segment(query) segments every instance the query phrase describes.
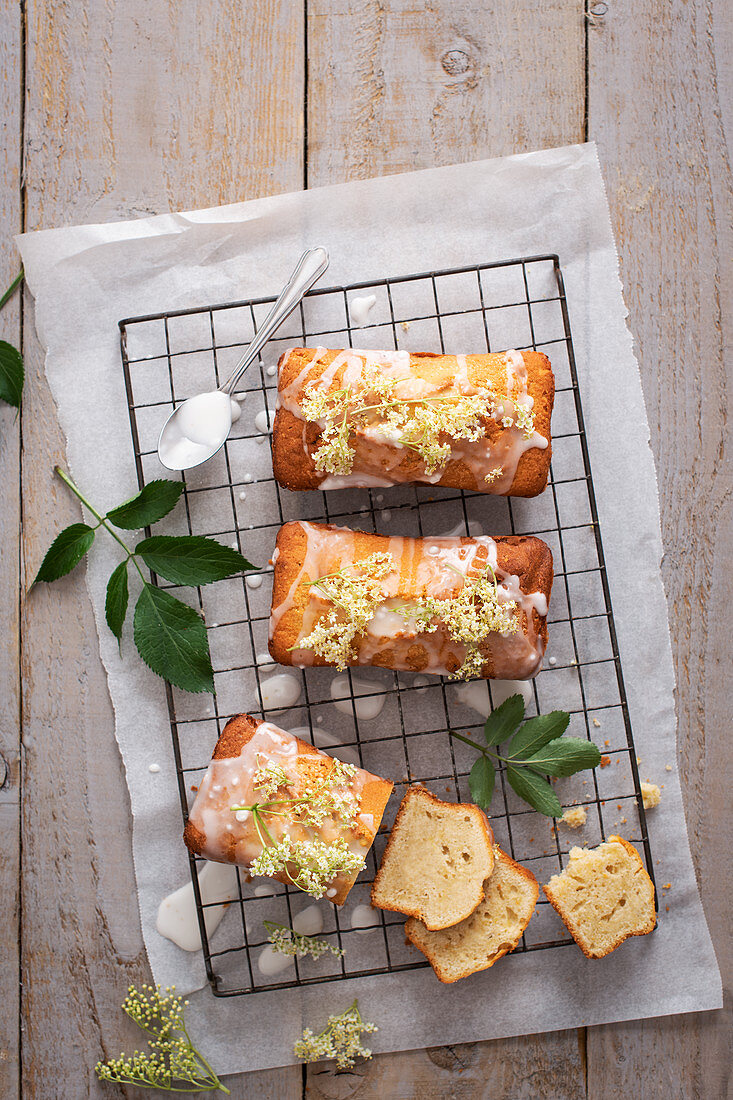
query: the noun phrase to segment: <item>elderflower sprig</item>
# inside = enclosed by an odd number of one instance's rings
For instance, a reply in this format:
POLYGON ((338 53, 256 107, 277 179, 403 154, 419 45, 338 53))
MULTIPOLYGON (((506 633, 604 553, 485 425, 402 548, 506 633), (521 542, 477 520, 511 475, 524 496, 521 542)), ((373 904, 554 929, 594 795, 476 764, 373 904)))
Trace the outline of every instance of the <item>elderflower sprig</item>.
POLYGON ((327 844, 318 838, 293 840, 287 830, 292 826, 313 829, 320 828, 327 820, 341 827, 355 828, 361 803, 352 785, 359 769, 335 758, 318 774, 305 773, 305 779, 289 777, 283 768, 270 762, 260 763, 258 758, 258 767, 254 777, 254 788, 265 789, 270 796, 282 792, 283 797, 247 805, 232 805, 230 809, 241 824, 251 817, 263 850, 250 864, 251 874, 271 877, 280 875, 297 888, 316 898, 322 898, 333 879, 339 874, 358 873, 365 865, 364 858, 350 850, 345 839, 338 838, 327 844), (285 819, 285 830, 279 838, 273 836, 268 819, 285 819))
MULTIPOLYGON (((484 434, 483 420, 494 417, 497 409, 494 393, 490 388, 482 387, 472 394, 456 394, 447 383, 436 392, 414 398, 397 398, 394 391, 400 379, 383 375, 377 366, 367 366, 363 372, 359 384, 331 390, 325 389, 318 380, 305 387, 301 406, 306 419, 321 425, 321 441, 313 456, 317 471, 342 476, 351 472, 355 455, 351 440, 353 434, 368 427, 377 435, 415 451, 423 461, 426 473, 431 475, 444 468, 451 456, 450 440, 478 441, 484 434)), ((516 419, 505 414, 501 424, 512 427, 516 419)), ((520 411, 526 423, 531 411, 522 406, 520 411)))
POLYGON ((315 960, 329 952, 336 957, 344 956, 344 950, 324 939, 299 933, 290 927, 276 922, 265 920, 264 925, 268 932, 268 939, 274 951, 287 956, 296 956, 302 958, 308 956, 315 960))
MULTIPOLYGON (((465 654, 461 666, 449 676, 453 679, 467 679, 481 674, 484 662, 480 646, 490 632, 512 635, 520 628, 517 601, 501 596, 497 579, 491 564, 487 563, 478 575, 470 579, 459 570, 449 565, 463 580, 462 587, 457 594, 442 599, 425 595, 390 610, 409 621, 411 633, 434 634, 442 625, 452 640, 465 645, 465 654)), ((378 607, 386 599, 380 581, 385 571, 392 571, 393 562, 390 554, 375 554, 364 560, 352 563, 340 571, 307 583, 318 589, 334 606, 320 618, 310 633, 291 648, 310 649, 330 663, 343 670, 354 660, 354 641, 364 634, 378 607), (351 570, 360 570, 360 577, 351 577, 351 570), (380 559, 389 558, 389 565, 380 559)))
POLYGON ((303 639, 298 641, 291 649, 311 649, 342 671, 347 667, 352 657, 354 639, 364 632, 377 606, 383 599, 381 580, 394 570, 394 559, 390 553, 377 552, 362 560, 348 564, 338 571, 323 576, 312 582, 304 582, 317 590, 318 594, 334 605, 316 624, 311 632, 303 639))
POLYGON ((100 1080, 115 1083, 130 1084, 169 1091, 194 1093, 216 1089, 227 1094, 231 1091, 223 1085, 207 1061, 191 1042, 185 1027, 184 1008, 188 1003, 174 993, 175 987, 168 987, 163 993, 160 986, 143 985, 140 991, 131 985, 122 1007, 129 1017, 146 1033, 150 1050, 146 1052, 135 1050, 132 1055, 121 1054, 119 1058, 97 1063, 95 1071, 100 1080))
POLYGON ((256 754, 258 767, 253 779, 253 786, 268 799, 272 799, 279 789, 288 785, 289 779, 283 767, 267 760, 264 764, 260 764, 260 754, 256 754))
POLYGON ((373 1053, 362 1045, 361 1036, 378 1030, 375 1024, 363 1021, 358 1008, 358 1002, 356 999, 347 1010, 339 1015, 329 1015, 326 1027, 317 1035, 309 1028, 304 1029, 302 1038, 294 1044, 294 1054, 308 1063, 328 1059, 335 1059, 338 1069, 345 1069, 353 1067, 357 1057, 369 1059, 373 1053))
POLYGON ((351 875, 364 869, 365 859, 350 850, 345 838, 339 838, 328 844, 319 839, 293 841, 287 832, 279 840, 264 844, 262 851, 250 865, 250 874, 268 877, 284 874, 289 882, 315 899, 322 898, 333 879, 339 874, 351 875), (290 867, 295 868, 295 874, 291 873, 290 867))

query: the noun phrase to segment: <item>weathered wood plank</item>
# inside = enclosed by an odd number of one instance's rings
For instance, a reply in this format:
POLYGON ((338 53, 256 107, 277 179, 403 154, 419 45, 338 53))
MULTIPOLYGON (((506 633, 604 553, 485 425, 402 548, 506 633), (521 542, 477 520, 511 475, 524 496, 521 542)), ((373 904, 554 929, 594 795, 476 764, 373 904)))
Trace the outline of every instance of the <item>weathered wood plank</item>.
MULTIPOLYGON (((490 5, 463 2, 416 5, 403 0, 357 0, 347 5, 325 0, 308 0, 308 183, 312 186, 494 156, 582 140, 584 120, 584 32, 581 5, 560 0, 537 6, 504 0, 490 5)), ((582 1035, 572 1032, 377 1057, 354 1074, 340 1075, 328 1069, 307 1072, 309 1095, 316 1097, 398 1097, 402 1100, 444 1097, 585 1097, 582 1035)))
MULTIPOLYGON (((729 133, 733 85, 730 58, 733 12, 723 1, 704 4, 643 0, 632 9, 617 4, 589 30, 589 135, 598 141, 619 249, 632 331, 636 339, 658 472, 665 557, 663 571, 668 597, 678 688, 679 754, 690 839, 704 906, 728 990, 733 976, 733 959, 729 934, 730 862, 719 857, 731 848, 730 793, 725 779, 729 745, 729 633, 722 610, 733 601, 732 562, 733 528, 733 463, 728 442, 728 408, 733 381, 730 356, 733 291, 730 263, 733 243, 729 133)), ((729 1060, 730 1010, 595 1029, 588 1036, 589 1095, 710 1097, 725 1096, 729 1060)))
POLYGON ((510 154, 584 139, 584 36, 581 3, 551 0, 540 5, 501 0, 488 5, 461 0, 420 5, 406 0, 354 0, 347 4, 326 0, 308 0, 308 186, 510 154))
MULTIPOLYGON (((11 1097, 17 1092, 19 1079, 19 795, 20 773, 19 604, 20 485, 19 478, 20 428, 15 410, 0 402, 0 626, 4 643, 0 649, 0 852, 0 895, 3 913, 0 922, 0 987, 3 991, 3 1008, 0 1018, 0 1095, 11 1097)), ((11 236, 21 229, 20 157, 21 153, 22 43, 20 9, 15 0, 1 0, 0 7, 0 252, 0 294, 6 289, 19 270, 19 261, 11 236)), ((0 338, 20 346, 20 293, 0 313, 0 338)))
MULTIPOLYGON (((27 6, 26 208, 28 229, 227 202, 302 185, 303 11, 269 0, 242 5, 233 0, 219 4, 67 3, 30 0, 27 6)), ((150 977, 141 942, 130 847, 129 803, 84 579, 80 569, 65 580, 31 593, 23 606, 23 643, 25 783, 23 799, 23 1073, 27 1095, 112 1096, 123 1092, 94 1082, 94 1062, 140 1041, 119 1010, 128 983, 150 977)), ((41 351, 29 324, 26 333, 29 382, 23 441, 24 516, 23 549, 28 582, 55 530, 78 517, 78 510, 52 472, 54 462, 64 460, 64 445, 44 376, 41 351)), ((237 1079, 231 1095, 246 1098, 300 1095, 301 1070, 294 1068, 237 1079)), ((126 1089, 125 1096, 147 1095, 126 1089)))

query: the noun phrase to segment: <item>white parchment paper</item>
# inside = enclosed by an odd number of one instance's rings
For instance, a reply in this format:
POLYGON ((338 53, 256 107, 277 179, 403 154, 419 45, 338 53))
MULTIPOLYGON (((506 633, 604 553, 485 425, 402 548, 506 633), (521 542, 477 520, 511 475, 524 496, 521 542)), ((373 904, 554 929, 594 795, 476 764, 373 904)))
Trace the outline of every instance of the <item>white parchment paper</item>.
POLYGON ((665 784, 662 803, 648 818, 657 883, 674 882, 655 934, 628 942, 604 961, 587 961, 575 945, 506 957, 496 968, 451 986, 440 986, 429 969, 224 1000, 203 989, 203 963, 157 935, 154 922, 160 898, 186 881, 187 870, 163 685, 138 660, 128 636, 121 657, 104 621, 104 585, 117 557, 111 544, 98 539, 87 574, 131 798, 134 852, 143 934, 156 981, 192 990, 188 1014, 192 1032, 221 1074, 291 1063, 292 1045, 304 1026, 321 1027, 328 1012, 343 1010, 357 994, 364 1014, 381 1028, 370 1043, 375 1051, 398 1050, 720 1007, 721 985, 690 859, 676 764, 672 658, 659 564, 662 552, 655 473, 639 376, 626 317, 606 198, 594 145, 583 145, 343 185, 206 210, 119 223, 43 231, 18 238, 28 284, 36 298, 36 328, 47 351, 46 370, 65 434, 71 473, 95 504, 110 507, 135 491, 136 483, 116 323, 126 316, 276 294, 304 248, 324 244, 332 257, 325 283, 332 285, 557 251, 563 266, 602 530, 630 709, 643 774, 665 784), (148 772, 153 759, 162 765, 159 775, 148 772))

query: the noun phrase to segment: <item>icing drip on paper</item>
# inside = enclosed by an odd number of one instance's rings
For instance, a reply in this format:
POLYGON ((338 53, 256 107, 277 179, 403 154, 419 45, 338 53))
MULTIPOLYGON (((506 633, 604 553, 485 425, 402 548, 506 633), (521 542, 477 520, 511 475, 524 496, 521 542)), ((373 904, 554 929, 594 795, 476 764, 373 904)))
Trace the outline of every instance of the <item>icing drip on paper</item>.
MULTIPOLYGON (((170 940, 185 951, 193 952, 201 949, 201 940, 192 881, 162 899, 157 912, 156 928, 159 934, 170 940)), ((216 930, 226 911, 227 904, 238 897, 237 873, 234 866, 208 862, 198 868, 198 881, 203 906, 216 902, 223 902, 204 909, 204 919, 208 938, 216 930)))

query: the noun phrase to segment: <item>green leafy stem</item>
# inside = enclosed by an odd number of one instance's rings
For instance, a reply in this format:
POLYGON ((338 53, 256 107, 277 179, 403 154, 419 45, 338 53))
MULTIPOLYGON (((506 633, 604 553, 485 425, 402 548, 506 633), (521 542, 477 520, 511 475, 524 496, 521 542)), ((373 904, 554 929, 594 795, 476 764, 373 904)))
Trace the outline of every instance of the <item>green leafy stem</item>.
POLYGON ((217 1090, 229 1095, 230 1090, 223 1084, 206 1059, 194 1045, 187 1032, 184 1015, 187 1002, 175 994, 175 986, 162 991, 160 987, 143 986, 141 992, 131 985, 122 1008, 146 1035, 150 1051, 136 1051, 130 1056, 122 1054, 117 1058, 98 1063, 95 1068, 98 1078, 111 1083, 132 1084, 142 1087, 181 1093, 194 1093, 217 1090))
POLYGON ((47 552, 33 582, 52 582, 71 572, 93 546, 97 530, 104 529, 124 552, 124 558, 111 574, 106 591, 105 620, 120 645, 129 603, 128 569, 131 562, 142 582, 133 617, 133 638, 140 656, 155 673, 181 689, 194 693, 214 690, 213 673, 206 629, 202 616, 191 607, 147 580, 140 561, 154 573, 177 585, 200 586, 255 568, 238 552, 204 536, 149 536, 131 548, 114 529, 135 531, 151 526, 173 510, 183 491, 183 483, 160 479, 150 482, 135 496, 105 513, 98 510, 82 493, 66 472, 56 466, 57 474, 95 519, 95 524, 75 523, 61 531, 47 552))
MULTIPOLYGON (((18 349, 6 341, 0 339, 0 399, 17 409, 20 407, 24 382, 24 366, 22 357, 18 349)), ((0 310, 6 305, 22 282, 24 273, 22 269, 0 298, 0 310)))
POLYGON ((553 818, 562 817, 563 809, 555 792, 545 776, 566 777, 582 770, 595 768, 601 761, 601 752, 591 740, 562 737, 571 717, 565 711, 555 711, 523 721, 525 710, 524 698, 518 694, 510 697, 489 715, 484 726, 485 747, 466 736, 451 730, 450 735, 468 745, 480 754, 469 774, 469 789, 474 803, 488 811, 495 787, 496 770, 495 761, 505 765, 508 782, 517 795, 540 813, 553 818), (506 755, 492 750, 504 743, 511 736, 506 755))

